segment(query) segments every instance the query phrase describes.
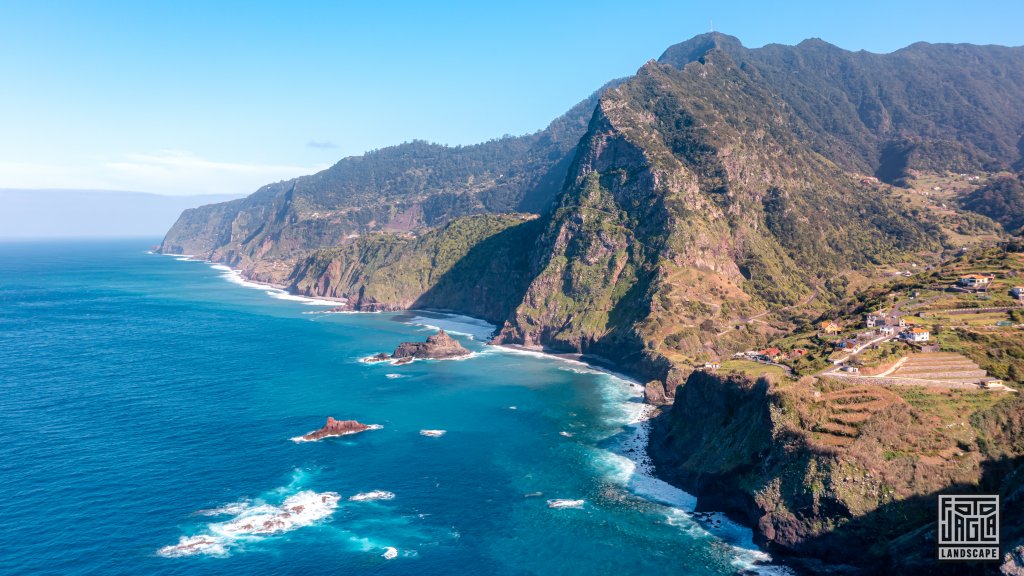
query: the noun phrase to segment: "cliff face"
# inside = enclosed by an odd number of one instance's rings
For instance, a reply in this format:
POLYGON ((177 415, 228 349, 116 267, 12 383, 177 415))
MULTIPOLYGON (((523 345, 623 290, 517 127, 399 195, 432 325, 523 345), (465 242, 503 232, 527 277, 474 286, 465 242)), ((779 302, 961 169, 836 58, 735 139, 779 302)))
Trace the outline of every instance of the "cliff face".
POLYGON ((681 68, 650 62, 632 78, 602 96, 587 133, 581 141, 565 187, 536 246, 531 283, 520 306, 504 327, 499 340, 610 355, 663 379, 670 364, 689 363, 764 341, 770 328, 748 323, 742 331, 729 328, 766 310, 792 305, 809 298, 826 273, 893 259, 910 251, 939 248, 937 235, 877 187, 868 186, 812 150, 795 135, 804 126, 783 101, 762 86, 757 71, 740 66, 725 52, 714 50, 681 68))
MULTIPOLYGON (((943 404, 911 405, 898 394, 873 386, 849 386, 827 382, 779 384, 695 371, 678 390, 673 407, 656 420, 649 451, 660 475, 698 495, 698 509, 725 510, 753 527, 760 543, 810 569, 820 569, 818 562, 849 566, 852 572, 943 573, 934 563, 936 492, 1002 492, 1004 501, 1019 502, 1022 494, 1019 474, 1024 472, 1024 447, 1011 423, 1024 415, 1022 400, 1010 397, 983 409, 968 403, 955 408, 964 418, 973 410, 969 426, 952 432, 941 417, 943 404), (871 411, 851 436, 838 443, 821 431, 825 412, 855 405, 849 402, 870 403, 871 411)), ((1024 517, 1019 506, 1003 506, 1003 531, 1008 551, 1024 537, 1024 517)), ((942 399, 952 406, 959 400, 942 399)))
POLYGON ((455 310, 494 322, 502 322, 519 301, 527 282, 529 251, 522 248, 530 245, 536 237, 539 221, 527 215, 482 215, 460 218, 416 238, 378 234, 359 238, 338 248, 321 250, 300 261, 285 280, 294 292, 301 294, 345 298, 353 310, 367 311, 424 308, 455 310))

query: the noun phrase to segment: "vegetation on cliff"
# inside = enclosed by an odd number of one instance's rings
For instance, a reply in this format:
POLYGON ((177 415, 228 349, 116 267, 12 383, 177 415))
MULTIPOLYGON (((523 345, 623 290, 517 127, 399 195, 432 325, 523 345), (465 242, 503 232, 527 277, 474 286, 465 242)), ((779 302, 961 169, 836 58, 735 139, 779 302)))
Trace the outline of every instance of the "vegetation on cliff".
MULTIPOLYGON (((935 493, 949 491, 997 491, 1019 502, 1023 493, 1016 475, 1024 473, 1024 446, 1020 439, 1024 404, 1018 395, 999 396, 968 391, 936 392, 914 387, 896 388, 807 379, 797 382, 754 380, 738 375, 722 376, 696 371, 678 391, 672 408, 656 422, 649 452, 663 475, 697 493, 699 509, 725 509, 756 528, 762 543, 813 570, 819 562, 856 566, 853 571, 915 573, 934 569, 935 493), (840 447, 830 441, 841 426, 849 441, 840 447)), ((1019 537, 1024 521, 1019 509, 1004 507, 1003 529, 1019 537)))
POLYGON ((376 233, 361 237, 340 247, 321 250, 298 263, 288 280, 296 293, 348 299, 350 309, 367 311, 415 308, 430 308, 456 310, 495 322, 505 318, 518 300, 527 281, 525 274, 529 252, 522 248, 531 244, 537 233, 538 221, 528 215, 509 214, 472 216, 460 218, 418 237, 395 233, 376 233))
POLYGON ((1003 175, 991 183, 972 192, 961 199, 960 204, 964 209, 984 215, 1000 223, 1006 231, 1015 234, 1019 234, 1024 226, 1024 186, 1019 175, 1011 176, 1003 175))

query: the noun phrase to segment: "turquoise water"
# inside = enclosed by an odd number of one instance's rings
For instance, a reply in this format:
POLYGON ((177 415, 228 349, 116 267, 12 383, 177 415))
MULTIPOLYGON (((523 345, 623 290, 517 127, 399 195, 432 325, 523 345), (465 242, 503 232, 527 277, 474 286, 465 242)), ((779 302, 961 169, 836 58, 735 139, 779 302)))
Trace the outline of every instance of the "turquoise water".
POLYGON ((696 524, 685 511, 693 504, 687 495, 650 478, 620 453, 643 438, 636 384, 574 363, 484 346, 489 326, 471 319, 428 313, 376 314, 312 314, 325 308, 227 280, 231 275, 205 264, 146 253, 148 241, 108 241, 83 243, 0 243, 0 516, 3 538, 0 573, 22 574, 732 574, 763 556, 749 545, 749 532, 727 523, 696 524), (427 325, 448 327, 475 355, 465 360, 418 362, 403 366, 361 364, 361 358, 431 334, 427 325), (290 439, 319 427, 328 416, 382 425, 381 429, 314 443, 296 443, 290 439), (549 499, 584 500, 578 508, 549 509, 549 499), (353 495, 375 491, 391 492, 392 499, 350 500, 353 495), (440 438, 420 435, 423 429, 446 431, 440 438))

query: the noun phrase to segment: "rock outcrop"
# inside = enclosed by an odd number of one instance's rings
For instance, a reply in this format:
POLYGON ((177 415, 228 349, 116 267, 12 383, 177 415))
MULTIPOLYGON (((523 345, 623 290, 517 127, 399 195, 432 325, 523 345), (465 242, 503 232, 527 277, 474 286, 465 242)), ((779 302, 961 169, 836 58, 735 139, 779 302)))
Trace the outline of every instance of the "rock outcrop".
POLYGON ((314 441, 329 437, 340 436, 358 433, 373 428, 372 426, 364 424, 354 420, 337 420, 332 417, 328 417, 324 426, 318 430, 308 433, 301 438, 306 441, 314 441))
POLYGON ((656 406, 670 404, 672 399, 667 396, 664 383, 659 380, 652 380, 645 385, 644 392, 644 399, 646 403, 656 406))
MULTIPOLYGON (((963 418, 970 425, 953 430, 944 425, 939 408, 910 404, 884 387, 806 380, 776 384, 764 378, 756 380, 740 375, 696 371, 678 389, 674 403, 652 425, 649 453, 660 476, 698 496, 697 509, 723 511, 753 528, 756 542, 811 573, 840 569, 850 574, 943 574, 934 557, 937 495, 956 489, 1000 494, 1004 503, 1001 524, 1005 552, 1014 552, 1024 532, 1022 511, 1024 459, 1012 449, 1024 447, 1023 435, 1015 425, 1024 416, 1024 399, 1011 398, 963 418), (838 429, 834 418, 858 425, 838 429)), ((1009 553, 1006 566, 1013 568, 1016 557, 1009 553)))
POLYGON ((408 359, 442 359, 460 357, 468 355, 472 353, 443 330, 439 330, 437 334, 431 336, 424 342, 403 342, 396 349, 391 357, 397 360, 408 359))

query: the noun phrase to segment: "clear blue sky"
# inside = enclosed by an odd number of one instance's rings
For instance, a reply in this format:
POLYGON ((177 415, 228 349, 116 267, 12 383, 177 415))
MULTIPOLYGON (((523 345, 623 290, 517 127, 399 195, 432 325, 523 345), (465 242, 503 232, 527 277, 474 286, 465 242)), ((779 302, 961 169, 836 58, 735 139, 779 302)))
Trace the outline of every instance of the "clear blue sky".
POLYGON ((716 30, 737 36, 750 47, 820 37, 843 48, 887 52, 917 41, 1024 45, 1024 1, 841 2, 730 2, 726 1, 610 2, 396 2, 104 2, 0 1, 0 187, 113 188, 167 193, 248 192, 261 183, 316 170, 346 156, 415 138, 460 145, 539 129, 611 78, 628 75, 670 45, 708 30, 712 17, 716 30))

